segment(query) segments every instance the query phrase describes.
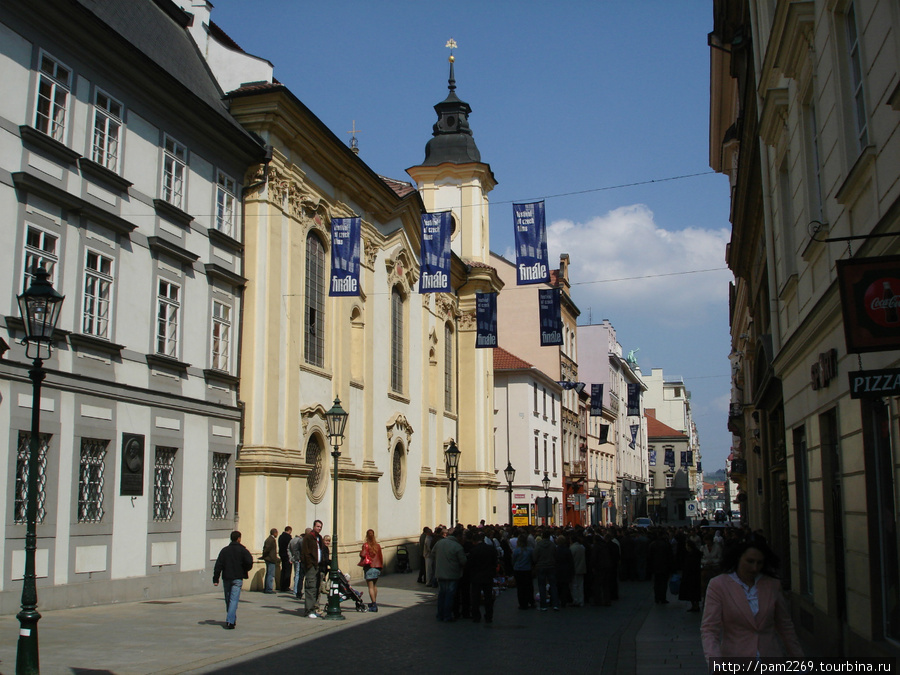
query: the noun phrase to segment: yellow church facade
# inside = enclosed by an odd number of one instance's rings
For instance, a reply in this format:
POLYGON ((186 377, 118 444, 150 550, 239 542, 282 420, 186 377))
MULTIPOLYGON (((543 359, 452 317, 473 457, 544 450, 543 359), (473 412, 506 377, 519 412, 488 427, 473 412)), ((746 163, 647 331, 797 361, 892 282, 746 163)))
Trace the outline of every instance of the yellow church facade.
POLYGON ((283 85, 271 80, 243 86, 229 94, 231 112, 243 126, 263 139, 269 150, 266 162, 252 169, 245 179, 243 244, 245 286, 240 351, 240 398, 245 405, 237 466, 237 526, 251 551, 259 550, 270 529, 291 525, 296 533, 322 519, 326 534, 337 528, 341 568, 351 573, 366 530, 372 527, 390 557, 395 546, 416 540, 423 527, 450 523, 452 505, 460 523, 493 520, 498 481, 493 448, 493 367, 491 349, 475 349, 475 292, 499 291, 502 284, 489 263, 487 194, 495 183, 489 167, 476 155, 455 153, 460 136, 474 148, 470 131, 438 127, 450 116, 440 105, 469 108, 453 95, 435 107, 439 118, 423 164, 408 169, 417 185, 378 176, 283 85), (418 293, 422 212, 453 211, 451 293, 418 293), (331 218, 361 218, 360 289, 357 297, 329 297, 331 218), (338 465, 338 519, 332 518, 333 460, 324 415, 337 397, 349 415, 338 465), (462 451, 453 505, 444 452, 452 442, 462 451))

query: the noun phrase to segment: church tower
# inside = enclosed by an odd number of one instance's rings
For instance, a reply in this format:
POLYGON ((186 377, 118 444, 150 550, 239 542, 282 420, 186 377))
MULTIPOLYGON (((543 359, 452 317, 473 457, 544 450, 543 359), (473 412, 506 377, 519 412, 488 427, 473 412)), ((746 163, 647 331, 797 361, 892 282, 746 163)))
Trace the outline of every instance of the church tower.
POLYGON ((497 183, 490 166, 482 161, 469 124, 470 105, 457 97, 452 49, 457 45, 452 39, 447 45, 451 50, 447 98, 434 106, 438 118, 433 127, 432 137, 426 145, 424 162, 406 170, 414 180, 427 212, 452 211, 454 227, 450 250, 465 263, 466 274, 454 288, 457 298, 456 330, 457 338, 457 362, 458 438, 454 439, 461 453, 457 494, 458 520, 462 523, 475 523, 482 519, 505 522, 504 509, 497 506, 498 469, 494 450, 493 349, 476 349, 475 293, 498 293, 503 285, 494 268, 490 266, 489 203, 487 195, 497 183))

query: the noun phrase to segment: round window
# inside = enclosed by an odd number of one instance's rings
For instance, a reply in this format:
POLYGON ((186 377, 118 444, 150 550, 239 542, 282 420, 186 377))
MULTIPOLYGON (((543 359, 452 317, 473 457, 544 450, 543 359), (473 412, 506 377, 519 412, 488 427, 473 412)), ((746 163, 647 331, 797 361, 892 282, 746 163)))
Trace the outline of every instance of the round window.
POLYGON ((306 454, 306 463, 310 465, 310 471, 307 477, 307 491, 309 499, 315 503, 320 502, 324 496, 326 484, 326 476, 325 455, 317 437, 313 436, 307 443, 306 454))

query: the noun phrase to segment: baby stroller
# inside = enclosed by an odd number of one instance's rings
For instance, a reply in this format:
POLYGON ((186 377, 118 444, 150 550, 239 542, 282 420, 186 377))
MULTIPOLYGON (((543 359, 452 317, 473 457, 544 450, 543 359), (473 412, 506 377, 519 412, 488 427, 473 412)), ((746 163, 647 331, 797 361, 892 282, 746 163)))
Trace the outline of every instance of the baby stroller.
POLYGON ((399 545, 396 550, 396 573, 407 573, 412 571, 410 565, 409 555, 406 546, 402 545, 399 545))
POLYGON ((363 600, 363 594, 353 588, 350 584, 349 577, 339 570, 338 581, 338 591, 341 602, 348 600, 352 600, 355 604, 355 608, 357 612, 367 612, 368 608, 366 604, 363 600))

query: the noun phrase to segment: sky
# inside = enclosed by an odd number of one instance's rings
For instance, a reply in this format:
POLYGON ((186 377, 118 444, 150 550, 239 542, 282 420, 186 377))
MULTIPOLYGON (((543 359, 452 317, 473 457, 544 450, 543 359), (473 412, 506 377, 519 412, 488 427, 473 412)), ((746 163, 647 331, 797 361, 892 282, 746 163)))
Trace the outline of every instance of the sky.
POLYGON ((666 378, 683 378, 690 395, 706 473, 723 468, 732 438, 726 427, 730 387, 728 312, 728 284, 734 278, 725 265, 725 247, 730 238, 728 179, 709 169, 709 52, 706 36, 712 28, 712 5, 706 0, 562 0, 553 3, 528 0, 457 0, 451 4, 415 0, 334 0, 322 4, 279 0, 215 0, 211 19, 247 52, 273 62, 276 76, 338 137, 349 141, 355 123, 361 158, 380 175, 410 181, 405 169, 420 164, 436 118, 433 106, 447 97, 449 39, 454 39, 456 94, 471 106, 470 125, 483 162, 489 164, 499 184, 490 194, 491 249, 513 260, 512 202, 545 200, 551 267, 557 267, 561 253, 569 253, 572 296, 581 313, 579 325, 610 320, 626 354, 634 348, 643 373, 662 367, 666 378))

